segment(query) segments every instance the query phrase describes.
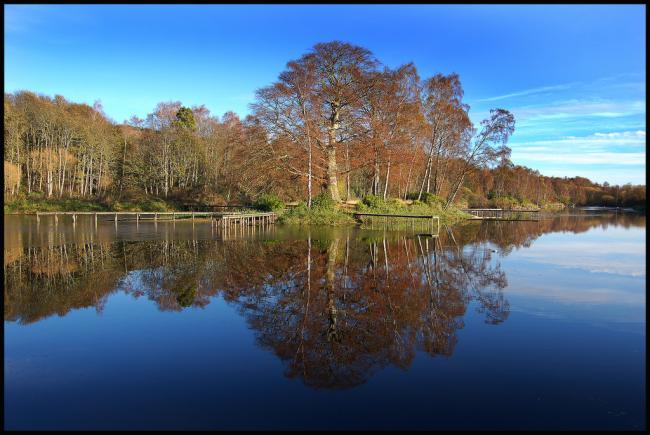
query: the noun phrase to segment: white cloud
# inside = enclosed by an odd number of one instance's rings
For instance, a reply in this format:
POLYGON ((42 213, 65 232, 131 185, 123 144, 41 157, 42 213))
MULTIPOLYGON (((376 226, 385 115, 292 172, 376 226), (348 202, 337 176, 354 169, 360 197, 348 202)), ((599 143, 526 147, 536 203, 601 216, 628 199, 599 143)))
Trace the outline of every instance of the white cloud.
POLYGON ((606 181, 611 184, 615 184, 622 185, 627 183, 638 184, 646 184, 646 172, 644 167, 629 165, 593 168, 586 165, 578 166, 564 165, 561 163, 555 163, 548 162, 537 165, 542 174, 547 176, 562 177, 573 177, 577 175, 584 177, 594 182, 601 183, 606 181))
POLYGON ((611 139, 628 138, 641 139, 645 142, 646 132, 642 130, 637 131, 626 131, 622 132, 602 133, 595 133, 594 135, 595 137, 611 139))
POLYGON ((511 147, 527 151, 540 150, 538 151, 560 150, 569 150, 577 148, 585 150, 600 151, 605 151, 613 146, 632 148, 645 148, 646 142, 646 134, 645 130, 612 132, 604 133, 598 132, 585 136, 567 136, 554 139, 541 140, 521 142, 512 142, 511 147))
POLYGON ((498 96, 480 99, 476 100, 476 102, 485 102, 496 101, 520 96, 524 96, 536 94, 545 92, 561 90, 565 90, 570 88, 578 82, 574 82, 566 84, 559 85, 547 86, 529 89, 498 96))
POLYGON ((548 105, 530 106, 524 106, 510 109, 518 121, 527 121, 531 123, 542 121, 554 121, 588 117, 595 118, 617 118, 645 114, 645 100, 620 101, 567 100, 569 101, 556 102, 548 105))
POLYGON ((625 153, 603 152, 581 153, 559 152, 554 149, 549 149, 543 152, 539 152, 513 151, 513 160, 523 160, 541 162, 558 162, 570 164, 585 165, 601 164, 616 165, 638 165, 645 164, 645 152, 641 153, 625 153))
POLYGON ((546 176, 584 176, 595 182, 602 182, 606 181, 617 184, 624 184, 628 182, 635 184, 645 184, 646 130, 631 130, 616 132, 598 132, 585 136, 567 136, 556 139, 551 139, 511 143, 513 161, 539 170, 546 176))

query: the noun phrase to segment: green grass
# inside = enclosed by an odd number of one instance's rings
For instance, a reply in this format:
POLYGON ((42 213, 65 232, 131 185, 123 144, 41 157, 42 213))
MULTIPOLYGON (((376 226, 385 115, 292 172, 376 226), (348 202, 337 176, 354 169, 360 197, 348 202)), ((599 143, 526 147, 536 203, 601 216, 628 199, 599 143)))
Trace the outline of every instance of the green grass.
POLYGON ((49 212, 60 211, 64 212, 75 211, 85 212, 90 211, 144 211, 148 212, 179 211, 172 203, 159 199, 146 199, 139 201, 114 201, 116 202, 74 198, 47 198, 40 194, 31 194, 23 197, 15 198, 4 203, 4 213, 20 213, 49 212))
MULTIPOLYGON (((439 215, 441 224, 451 224, 465 219, 470 216, 454 208, 443 210, 441 201, 433 195, 426 197, 427 202, 415 201, 411 204, 395 199, 384 200, 380 197, 368 196, 353 209, 345 209, 334 203, 325 193, 314 198, 311 210, 304 202, 293 208, 284 208, 280 202, 270 197, 259 201, 265 208, 267 206, 277 212, 281 223, 304 225, 325 225, 329 226, 352 225, 358 223, 351 215, 353 211, 368 213, 417 215, 439 215)), ((127 201, 93 200, 74 198, 46 198, 41 194, 31 194, 5 202, 4 213, 24 213, 62 211, 131 211, 153 212, 181 211, 180 207, 171 200, 165 200, 154 198, 127 201)), ((404 222, 393 220, 394 227, 410 226, 410 220, 404 218, 404 222)), ((370 218, 364 218, 365 223, 370 224, 370 218)), ((383 217, 378 220, 383 222, 383 217)))
MULTIPOLYGON (((414 201, 411 205, 396 199, 384 200, 380 197, 372 196, 365 197, 363 201, 358 204, 354 210, 345 210, 333 203, 319 198, 315 199, 311 210, 303 203, 291 209, 286 210, 280 216, 280 222, 291 224, 316 225, 346 225, 358 223, 352 216, 352 212, 387 214, 416 215, 434 215, 440 217, 440 224, 451 224, 467 218, 471 216, 455 208, 443 210, 442 202, 431 196, 429 203, 414 201)), ((391 227, 410 226, 412 221, 408 218, 403 220, 393 219, 391 227)), ((362 218, 363 222, 362 226, 368 226, 373 224, 373 218, 362 218)), ((374 218, 375 222, 384 222, 383 218, 374 218)), ((423 226, 428 225, 423 222, 418 224, 423 226)))
POLYGON ((303 202, 297 206, 286 210, 279 216, 279 222, 291 224, 310 225, 339 225, 354 224, 355 221, 350 214, 345 212, 337 207, 330 208, 312 207, 310 210, 303 202))
MULTIPOLYGON (((442 201, 437 197, 431 194, 426 202, 416 200, 409 204, 397 199, 391 199, 383 200, 383 198, 369 196, 357 205, 357 211, 367 213, 393 214, 412 215, 430 215, 439 216, 441 224, 451 224, 468 218, 470 215, 452 207, 446 210, 443 209, 442 201)), ((406 218, 403 223, 405 225, 411 225, 406 218)))
POLYGON ((155 212, 178 211, 180 210, 172 204, 159 199, 147 199, 136 203, 132 202, 116 202, 112 204, 111 211, 138 211, 155 212))
POLYGON ((109 211, 109 208, 104 204, 93 201, 74 198, 43 198, 36 195, 32 195, 29 197, 20 198, 10 201, 6 201, 4 205, 4 213, 19 213, 65 211, 109 211))

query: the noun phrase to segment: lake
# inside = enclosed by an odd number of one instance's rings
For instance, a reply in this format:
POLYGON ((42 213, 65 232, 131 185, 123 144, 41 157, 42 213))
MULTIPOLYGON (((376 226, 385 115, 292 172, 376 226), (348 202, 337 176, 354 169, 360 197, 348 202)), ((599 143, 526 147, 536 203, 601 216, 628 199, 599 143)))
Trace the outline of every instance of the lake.
POLYGON ((355 227, 333 228, 275 226, 224 232, 204 222, 114 222, 107 217, 96 226, 92 217, 64 218, 21 216, 4 216, 4 429, 645 429, 646 216, 596 211, 573 211, 542 218, 539 222, 471 222, 442 229, 438 237, 411 231, 363 230, 355 227))

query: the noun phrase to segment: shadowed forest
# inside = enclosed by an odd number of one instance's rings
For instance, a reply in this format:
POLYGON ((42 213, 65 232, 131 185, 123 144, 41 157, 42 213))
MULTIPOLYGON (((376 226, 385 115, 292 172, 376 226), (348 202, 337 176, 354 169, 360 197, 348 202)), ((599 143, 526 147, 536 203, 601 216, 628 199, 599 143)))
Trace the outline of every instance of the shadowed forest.
POLYGON ((511 161, 507 141, 515 130, 515 118, 509 111, 496 107, 478 127, 471 123, 459 75, 453 74, 421 78, 412 62, 393 69, 381 64, 368 49, 336 41, 318 44, 298 59, 289 61, 274 83, 257 91, 250 115, 241 120, 233 111, 217 117, 204 106, 184 107, 181 102, 160 102, 144 120, 136 117, 119 124, 104 115, 100 102, 90 105, 73 103, 58 95, 52 98, 24 91, 4 95, 4 143, 5 201, 33 201, 45 198, 86 200, 117 209, 120 203, 167 202, 202 204, 249 204, 270 193, 283 201, 299 201, 311 208, 313 199, 322 193, 336 202, 358 200, 371 195, 385 199, 418 200, 434 197, 445 209, 454 206, 485 207, 596 205, 645 208, 645 186, 596 184, 583 177, 566 178, 548 177, 511 161))

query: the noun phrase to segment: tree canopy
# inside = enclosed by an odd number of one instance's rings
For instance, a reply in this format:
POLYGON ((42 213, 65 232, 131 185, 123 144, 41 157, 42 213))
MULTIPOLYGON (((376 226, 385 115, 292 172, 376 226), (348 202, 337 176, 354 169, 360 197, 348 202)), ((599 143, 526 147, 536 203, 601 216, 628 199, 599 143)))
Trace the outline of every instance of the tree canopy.
POLYGON ((243 119, 231 111, 216 117, 204 105, 189 107, 173 101, 159 103, 143 120, 134 116, 123 123, 113 123, 105 115, 99 102, 92 106, 70 102, 58 95, 52 98, 26 91, 5 94, 4 107, 5 198, 38 192, 47 197, 119 198, 178 197, 213 203, 253 202, 262 195, 272 193, 285 200, 305 201, 311 207, 312 198, 325 191, 335 201, 357 199, 369 195, 422 200, 427 194, 439 197, 447 207, 457 203, 472 205, 512 201, 542 205, 549 203, 611 205, 645 205, 645 186, 602 186, 580 177, 570 178, 547 177, 511 161, 507 142, 515 130, 515 117, 505 108, 494 108, 478 127, 472 124, 458 73, 421 78, 414 64, 408 63, 392 69, 382 64, 369 50, 342 41, 319 43, 298 59, 290 60, 274 82, 256 92, 250 115, 243 119))

